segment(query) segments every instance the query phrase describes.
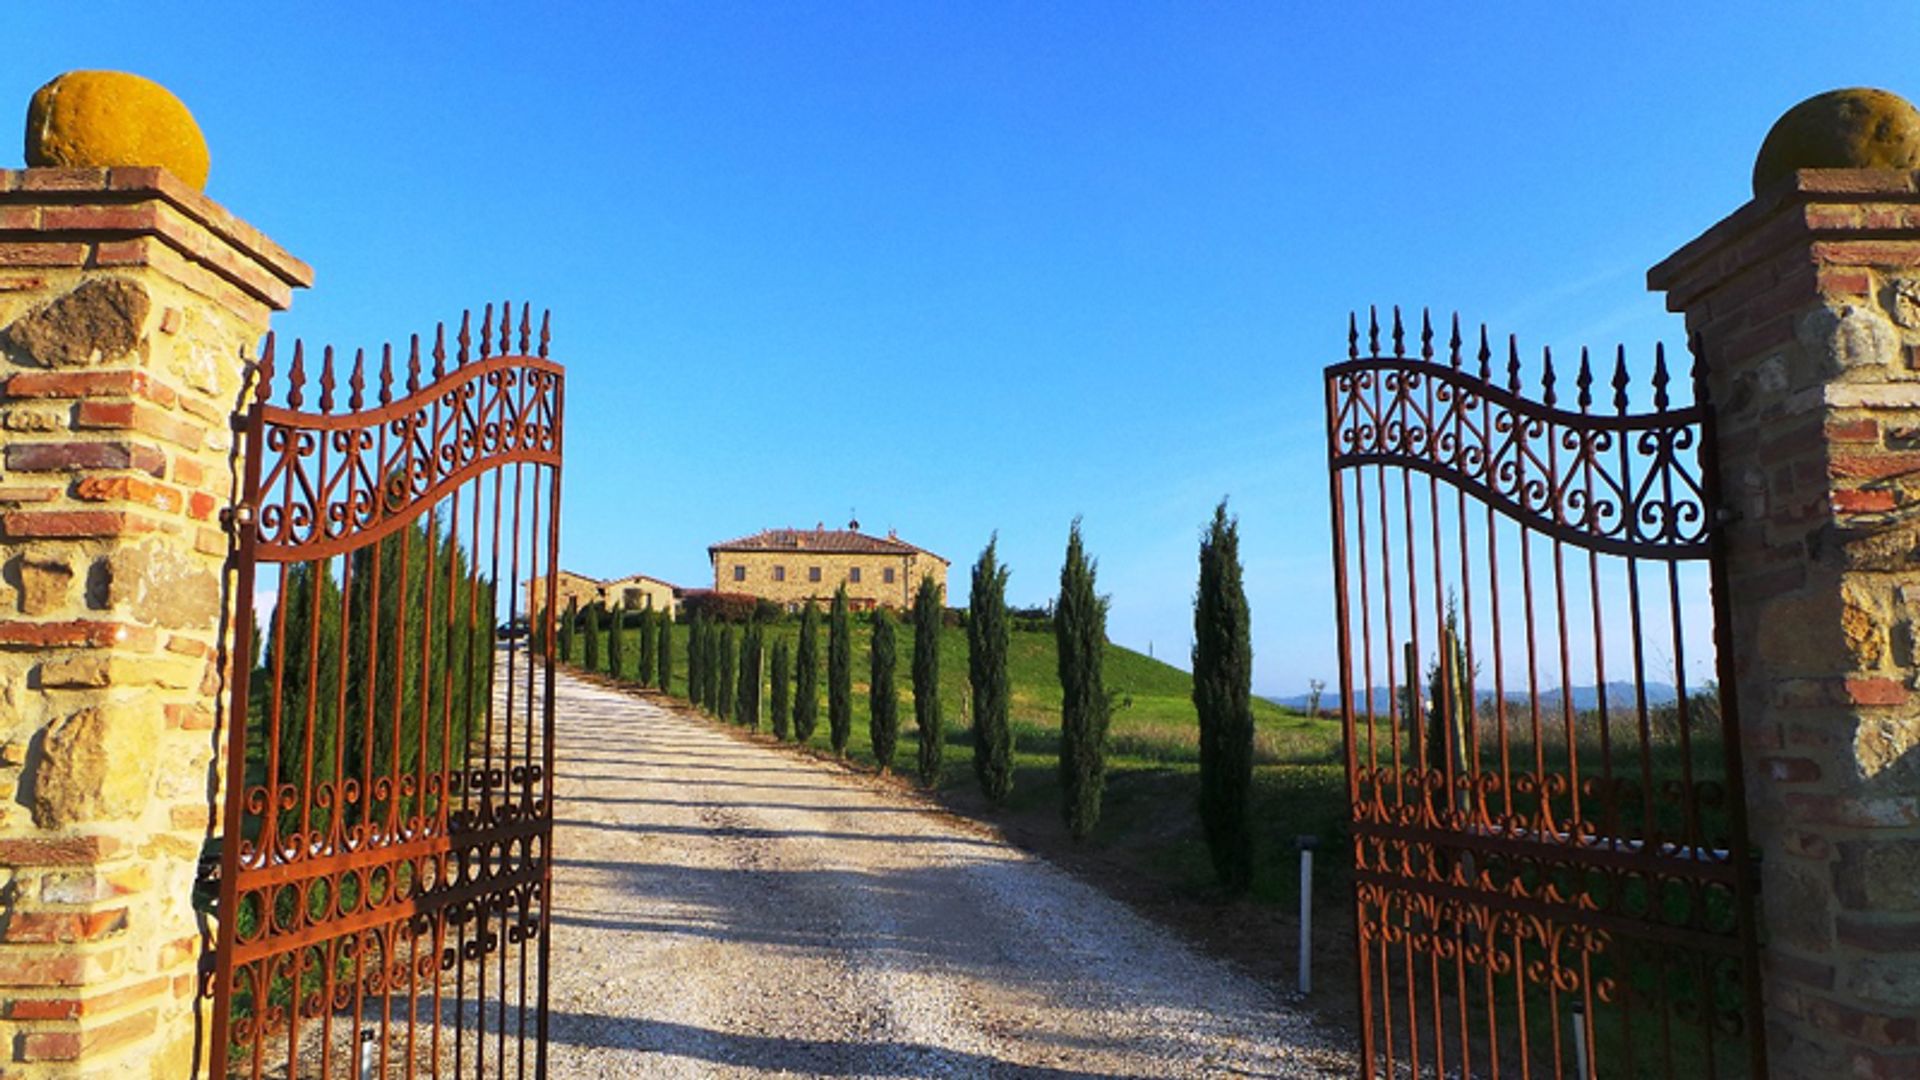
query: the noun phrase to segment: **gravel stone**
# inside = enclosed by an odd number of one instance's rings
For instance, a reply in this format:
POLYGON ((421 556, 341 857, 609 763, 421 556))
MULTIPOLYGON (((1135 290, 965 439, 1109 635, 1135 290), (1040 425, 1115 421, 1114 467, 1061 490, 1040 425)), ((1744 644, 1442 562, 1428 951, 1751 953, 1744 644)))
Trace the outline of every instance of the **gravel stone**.
POLYGON ((719 725, 562 674, 558 679, 556 813, 550 1027, 550 1075, 559 1078, 615 1077, 1351 1077, 1358 1062, 1263 987, 1184 945, 1079 880, 905 794, 829 763, 750 741, 719 725))

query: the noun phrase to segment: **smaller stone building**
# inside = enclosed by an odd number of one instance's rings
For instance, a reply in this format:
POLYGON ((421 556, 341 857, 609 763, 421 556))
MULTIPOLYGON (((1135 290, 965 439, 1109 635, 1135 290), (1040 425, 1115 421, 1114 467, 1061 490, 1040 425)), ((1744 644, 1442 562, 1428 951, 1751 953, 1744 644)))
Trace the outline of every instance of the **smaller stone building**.
MULTIPOLYGON (((559 608, 563 611, 572 603, 582 609, 597 601, 612 607, 622 607, 630 610, 655 609, 677 615, 682 589, 650 575, 636 574, 605 581, 571 571, 560 570, 556 590, 559 608)), ((545 589, 543 581, 527 583, 529 597, 525 610, 536 613, 544 605, 545 589)))
POLYGON ((857 520, 846 529, 772 529, 710 546, 715 591, 752 595, 797 610, 810 598, 826 605, 840 585, 845 584, 852 608, 864 610, 883 605, 902 609, 910 607, 922 577, 931 574, 945 603, 949 560, 899 539, 891 530, 885 538, 860 533, 857 520))
POLYGON ((645 574, 634 574, 604 582, 604 598, 609 605, 629 610, 651 609, 676 615, 682 590, 668 582, 645 574))

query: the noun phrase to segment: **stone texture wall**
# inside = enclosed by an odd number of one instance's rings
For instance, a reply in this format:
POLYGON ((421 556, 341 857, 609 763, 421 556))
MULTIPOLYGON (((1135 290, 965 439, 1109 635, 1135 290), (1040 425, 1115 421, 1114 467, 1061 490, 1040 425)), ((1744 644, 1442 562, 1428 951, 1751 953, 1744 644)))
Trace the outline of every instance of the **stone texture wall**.
POLYGON ((900 609, 910 608, 921 578, 930 573, 945 597, 947 564, 926 553, 908 554, 850 553, 799 549, 791 551, 718 551, 713 554, 716 591, 741 593, 796 606, 813 597, 826 607, 839 584, 846 582, 849 598, 855 607, 888 606, 900 609), (811 581, 809 571, 818 566, 821 580, 811 581), (850 570, 859 569, 861 581, 849 581, 850 570), (784 568, 785 580, 775 580, 775 568, 784 568), (885 580, 888 569, 893 571, 894 581, 885 580), (736 580, 736 567, 744 575, 736 580))
POLYGON ((667 612, 670 616, 678 610, 671 585, 651 578, 635 576, 613 580, 606 584, 609 605, 625 607, 630 610, 650 609, 667 612))
POLYGON ((190 900, 197 861, 215 826, 224 683, 219 650, 227 621, 226 538, 218 515, 234 495, 235 449, 231 421, 256 340, 312 272, 249 227, 160 169, 0 170, 0 783, 10 795, 0 808, 0 1076, 187 1076, 196 1065, 203 1013, 197 971, 210 939, 190 900))
POLYGON ((1779 1077, 1920 1077, 1920 644, 1920 173, 1808 169, 1734 213, 1649 272, 1649 282, 1699 337, 1718 422, 1719 474, 1733 517, 1727 531, 1730 616, 1753 837, 1762 850, 1765 990, 1771 1069, 1779 1077))
MULTIPOLYGON (((556 588, 556 609, 562 616, 568 610, 570 600, 582 611, 597 600, 603 599, 604 582, 565 570, 558 572, 556 588)), ((546 602, 546 590, 544 578, 527 582, 525 587, 527 594, 524 610, 536 619, 546 602)))

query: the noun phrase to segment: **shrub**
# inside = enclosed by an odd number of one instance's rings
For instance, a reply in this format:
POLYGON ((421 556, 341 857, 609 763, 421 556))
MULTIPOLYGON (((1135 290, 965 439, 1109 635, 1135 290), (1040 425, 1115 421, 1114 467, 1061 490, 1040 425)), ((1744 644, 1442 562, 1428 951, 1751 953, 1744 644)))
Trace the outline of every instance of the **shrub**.
POLYGON ((1043 633, 1052 633, 1054 629, 1054 606, 1050 603, 1046 605, 1035 605, 1024 607, 1008 608, 1007 616, 1012 632, 1043 633))
POLYGON ((1219 882, 1234 892, 1244 892, 1252 882, 1252 837, 1249 818, 1249 798, 1252 781, 1253 721, 1250 702, 1251 657, 1249 615, 1238 554, 1237 519, 1228 519, 1223 500, 1201 545, 1199 585, 1195 600, 1195 639, 1193 649, 1193 697, 1200 725, 1200 812, 1212 862, 1219 882))
POLYGON ((577 599, 569 597, 566 613, 559 623, 557 635, 559 650, 560 663, 569 664, 573 663, 573 640, 578 615, 577 599))
POLYGON ((710 622, 733 623, 744 623, 752 620, 760 600, 752 595, 703 590, 689 593, 683 601, 683 610, 694 616, 703 617, 710 622))
POLYGON ((989 543, 972 569, 968 627, 969 653, 969 684, 973 705, 972 726, 975 774, 989 800, 998 803, 1005 800, 1010 791, 1012 779, 1011 736, 1008 722, 1009 694, 1007 659, 1009 641, 1004 592, 1010 571, 997 562, 997 534, 989 543))

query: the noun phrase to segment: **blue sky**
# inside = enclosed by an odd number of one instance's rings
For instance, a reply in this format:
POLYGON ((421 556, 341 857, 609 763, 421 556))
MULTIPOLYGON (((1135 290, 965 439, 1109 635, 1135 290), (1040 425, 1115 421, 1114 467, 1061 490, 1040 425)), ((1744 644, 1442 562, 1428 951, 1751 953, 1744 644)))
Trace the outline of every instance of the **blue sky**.
POLYGON ((1223 494, 1239 516, 1255 630, 1256 690, 1289 695, 1334 672, 1320 367, 1343 356, 1346 312, 1373 302, 1455 310, 1537 348, 1679 346, 1680 325, 1644 287, 1644 269, 1746 200, 1753 155, 1774 118, 1799 99, 1839 85, 1874 85, 1909 94, 1920 8, 1888 7, 1869 29, 1816 5, 956 4, 168 5, 11 0, 0 98, 20 111, 36 86, 67 68, 127 69, 163 82, 194 110, 213 149, 209 193, 317 268, 316 286, 275 322, 281 334, 350 346, 399 339, 494 299, 527 299, 554 310, 554 354, 570 367, 563 564, 599 576, 643 571, 692 585, 710 582, 705 545, 764 527, 860 520, 950 557, 960 595, 967 567, 996 528, 1017 604, 1052 595, 1071 518, 1082 515, 1117 641, 1186 664, 1199 532, 1223 494))

